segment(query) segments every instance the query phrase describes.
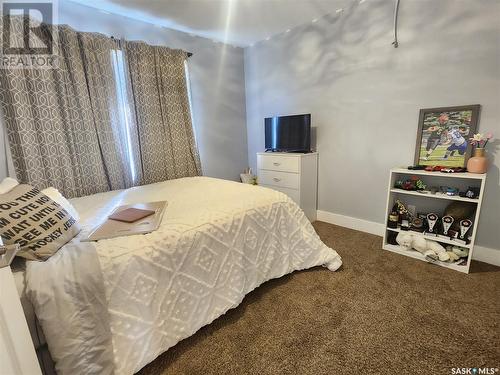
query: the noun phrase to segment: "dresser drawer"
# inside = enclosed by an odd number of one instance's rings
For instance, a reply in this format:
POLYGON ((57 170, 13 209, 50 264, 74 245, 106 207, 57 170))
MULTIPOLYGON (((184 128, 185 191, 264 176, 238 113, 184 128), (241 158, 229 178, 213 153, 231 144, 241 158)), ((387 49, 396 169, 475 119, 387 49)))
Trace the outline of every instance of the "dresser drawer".
POLYGON ((258 174, 259 180, 259 184, 266 185, 288 188, 293 189, 299 189, 300 181, 300 175, 298 174, 285 172, 266 170, 261 169, 258 174))
POLYGON ((269 154, 271 155, 258 155, 258 169, 259 169, 288 172, 299 173, 300 169, 300 158, 292 156, 281 156, 275 155, 269 154))
POLYGON ((262 184, 258 186, 260 186, 269 188, 275 190, 279 191, 289 196, 293 201, 299 205, 300 205, 300 194, 299 190, 292 189, 281 187, 265 185, 262 185, 262 184))

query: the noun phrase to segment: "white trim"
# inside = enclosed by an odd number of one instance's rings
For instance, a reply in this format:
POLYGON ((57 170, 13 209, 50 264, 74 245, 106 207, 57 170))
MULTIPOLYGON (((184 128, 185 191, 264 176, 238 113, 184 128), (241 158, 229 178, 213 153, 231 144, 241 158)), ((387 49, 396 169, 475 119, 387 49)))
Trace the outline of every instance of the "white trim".
POLYGON ((475 245, 474 253, 472 259, 476 260, 494 265, 499 266, 500 266, 500 249, 489 248, 481 246, 475 245))
MULTIPOLYGON (((348 216, 332 213, 327 211, 317 210, 317 220, 364 232, 380 236, 383 236, 385 227, 384 224, 348 216)), ((473 256, 473 259, 498 266, 500 266, 500 249, 489 248, 475 245, 473 256)))
POLYGON ((325 211, 319 210, 317 212, 317 220, 321 221, 364 232, 380 236, 382 236, 385 228, 383 224, 343 215, 333 213, 325 211))

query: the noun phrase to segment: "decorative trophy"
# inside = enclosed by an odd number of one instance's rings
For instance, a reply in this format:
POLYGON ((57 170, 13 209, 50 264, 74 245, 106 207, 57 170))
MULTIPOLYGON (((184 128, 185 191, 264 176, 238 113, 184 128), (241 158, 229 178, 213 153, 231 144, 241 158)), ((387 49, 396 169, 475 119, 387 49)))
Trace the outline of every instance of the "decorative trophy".
POLYGON ((443 237, 448 238, 448 232, 454 221, 454 217, 448 215, 441 218, 442 221, 443 231, 442 235, 439 236, 443 237))
POLYGON ((472 221, 468 219, 466 219, 460 221, 460 235, 458 241, 465 243, 468 243, 468 239, 465 236, 469 230, 472 226, 472 221))
POLYGON ((427 232, 429 234, 436 235, 435 230, 435 224, 437 223, 438 219, 438 215, 434 213, 429 213, 427 216, 428 229, 427 232))

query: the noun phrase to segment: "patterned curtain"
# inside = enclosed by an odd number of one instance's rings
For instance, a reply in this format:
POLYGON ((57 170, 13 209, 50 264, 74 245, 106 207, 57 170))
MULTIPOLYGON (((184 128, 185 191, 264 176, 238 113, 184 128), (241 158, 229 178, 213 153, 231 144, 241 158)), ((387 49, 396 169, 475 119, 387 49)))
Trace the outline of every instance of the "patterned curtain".
MULTIPOLYGON (((134 185, 126 157, 118 144, 125 141, 117 116, 119 109, 117 104, 111 59, 111 50, 117 47, 113 40, 97 34, 78 33, 66 26, 56 26, 58 30, 58 69, 0 69, 0 99, 17 177, 22 182, 31 184, 41 189, 50 186, 56 187, 67 197, 83 196, 112 189, 125 188, 134 185)), ((10 37, 22 40, 22 18, 10 19, 16 31, 10 37)), ((44 25, 45 35, 50 38, 51 26, 44 25)))
POLYGON ((142 179, 140 153, 133 108, 127 107, 126 98, 119 98, 122 94, 121 88, 116 85, 120 81, 117 75, 117 68, 113 56, 120 48, 118 41, 101 34, 91 33, 78 33, 85 69, 93 114, 102 154, 108 175, 111 190, 134 186, 142 179))
POLYGON ((146 184, 176 178, 201 175, 201 168, 199 154, 196 144, 193 130, 184 64, 187 57, 186 51, 175 50, 160 46, 151 46, 141 42, 125 42, 124 46, 131 83, 130 102, 134 104, 135 109, 143 172, 143 178, 142 183, 146 184))

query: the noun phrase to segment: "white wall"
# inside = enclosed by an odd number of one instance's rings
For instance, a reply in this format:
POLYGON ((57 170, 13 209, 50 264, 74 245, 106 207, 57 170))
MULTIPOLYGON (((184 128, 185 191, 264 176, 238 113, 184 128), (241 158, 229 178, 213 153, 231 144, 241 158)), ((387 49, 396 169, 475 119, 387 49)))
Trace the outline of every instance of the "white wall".
MULTIPOLYGON (((385 222, 384 211, 388 175, 390 167, 412 165, 413 161, 419 109, 455 105, 482 104, 480 130, 491 130, 500 138, 500 2, 492 0, 403 0, 400 7, 399 30, 400 48, 394 49, 391 45, 394 1, 368 0, 360 4, 357 0, 345 13, 326 16, 313 23, 309 23, 245 49, 245 63, 249 159, 252 167, 256 165, 255 153, 264 149, 263 118, 279 114, 310 113, 317 130, 317 147, 320 153, 319 174, 319 210, 380 223, 385 222)), ((478 232, 478 245, 500 250, 500 186, 499 181, 500 149, 498 140, 489 151, 497 150, 497 156, 489 155, 494 162, 489 171, 486 194, 478 232)))
MULTIPOLYGON (((150 44, 163 45, 173 48, 178 48, 194 53, 188 62, 191 84, 194 124, 204 175, 220 178, 238 180, 240 174, 248 165, 247 155, 244 70, 244 49, 213 42, 208 39, 192 36, 186 33, 157 27, 151 24, 116 15, 103 13, 93 8, 66 1, 59 0, 59 18, 58 23, 67 24, 80 31, 99 32, 119 38, 123 37, 128 40, 141 40, 150 44)), ((6 176, 3 147, 2 135, 0 135, 0 177, 6 176)))

